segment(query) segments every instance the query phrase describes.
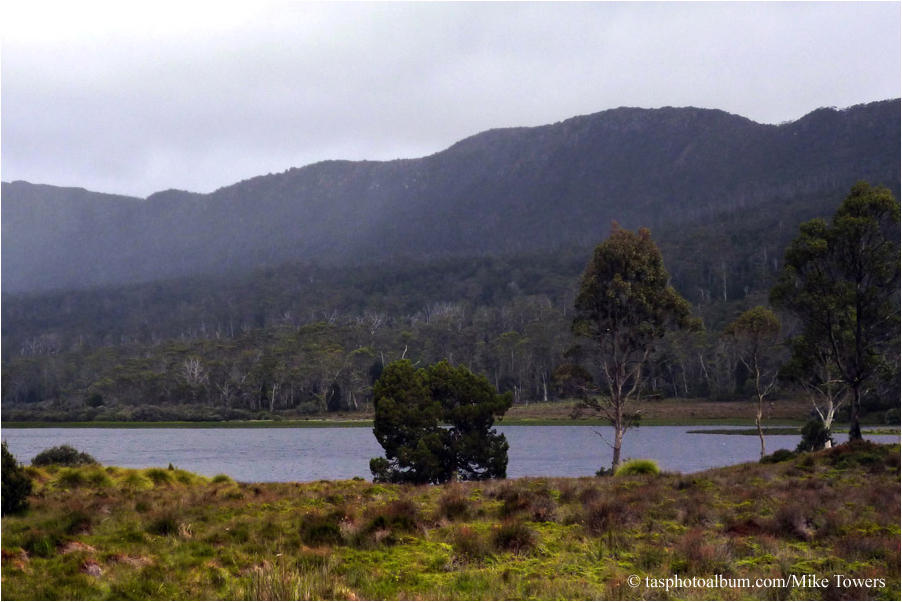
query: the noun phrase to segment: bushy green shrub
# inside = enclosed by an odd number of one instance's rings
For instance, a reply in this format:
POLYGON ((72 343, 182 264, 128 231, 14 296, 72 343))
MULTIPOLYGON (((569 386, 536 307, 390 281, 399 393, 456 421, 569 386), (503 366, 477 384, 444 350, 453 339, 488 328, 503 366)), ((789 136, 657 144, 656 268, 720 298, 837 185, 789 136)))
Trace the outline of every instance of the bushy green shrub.
POLYGON ((2 515, 18 512, 28 508, 28 497, 32 491, 33 484, 23 468, 9 451, 5 440, 2 444, 2 515))
POLYGON ((869 472, 879 473, 890 467, 898 467, 897 454, 888 454, 886 449, 875 443, 864 440, 856 440, 831 448, 828 462, 837 469, 848 470, 861 466, 869 472))
POLYGON ((809 420, 803 427, 801 431, 802 439, 795 450, 799 452, 814 451, 824 449, 828 441, 832 447, 834 443, 831 436, 830 430, 819 420, 809 420))
POLYGON ((787 461, 796 457, 796 453, 785 449, 779 449, 769 455, 762 456, 758 462, 762 464, 773 464, 787 461))
POLYGON ((636 459, 634 460, 628 460, 617 469, 615 476, 655 475, 661 474, 658 466, 653 460, 645 459, 636 459))
POLYGON ((60 466, 76 466, 99 463, 90 455, 77 450, 72 446, 64 444, 60 446, 49 448, 42 451, 33 458, 31 462, 32 466, 62 465, 60 466))

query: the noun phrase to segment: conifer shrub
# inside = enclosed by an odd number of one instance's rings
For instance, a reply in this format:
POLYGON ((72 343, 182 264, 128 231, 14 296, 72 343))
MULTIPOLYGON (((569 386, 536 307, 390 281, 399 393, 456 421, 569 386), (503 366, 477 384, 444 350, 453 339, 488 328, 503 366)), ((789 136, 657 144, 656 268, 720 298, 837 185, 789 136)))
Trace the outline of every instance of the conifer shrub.
POLYGON ((33 483, 22 466, 18 462, 8 449, 6 441, 2 443, 2 516, 26 510, 29 504, 28 497, 32 494, 33 483))
POLYGON ((78 466, 98 463, 91 455, 79 451, 70 445, 65 444, 50 448, 43 450, 34 457, 30 463, 34 466, 46 466, 51 465, 70 466, 78 466))
POLYGON ((374 387, 374 435, 385 451, 385 456, 371 459, 370 468, 375 481, 392 483, 437 484, 455 480, 469 481, 506 478, 508 444, 504 435, 492 428, 496 418, 500 418, 512 404, 511 392, 499 395, 492 384, 483 376, 474 375, 463 366, 453 367, 446 361, 418 370, 408 360, 400 360, 386 366, 374 387))
POLYGON ((809 420, 803 427, 801 431, 802 438, 796 449, 797 452, 807 452, 820 450, 825 448, 828 442, 831 446, 835 443, 832 439, 830 429, 824 426, 822 422, 818 420, 809 420))

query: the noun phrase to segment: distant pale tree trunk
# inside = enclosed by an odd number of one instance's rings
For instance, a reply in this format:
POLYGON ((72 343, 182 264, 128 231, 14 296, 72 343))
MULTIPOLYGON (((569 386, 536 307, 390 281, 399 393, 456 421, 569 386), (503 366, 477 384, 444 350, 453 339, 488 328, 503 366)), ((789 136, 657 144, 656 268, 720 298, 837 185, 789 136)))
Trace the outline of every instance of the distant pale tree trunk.
MULTIPOLYGON (((831 356, 829 348, 822 343, 820 337, 814 336, 810 329, 790 341, 792 358, 784 368, 785 373, 803 387, 825 431, 829 434, 835 414, 847 402, 849 390, 831 356)), ((828 435, 824 443, 825 448, 831 447, 831 441, 828 435)))
POLYGON ((756 424, 761 446, 761 457, 766 454, 765 440, 762 423, 765 398, 775 390, 778 372, 777 363, 767 356, 775 352, 781 326, 775 314, 770 310, 762 306, 758 306, 743 313, 726 328, 724 333, 727 338, 733 341, 736 346, 739 359, 753 377, 754 381, 756 408, 756 424))

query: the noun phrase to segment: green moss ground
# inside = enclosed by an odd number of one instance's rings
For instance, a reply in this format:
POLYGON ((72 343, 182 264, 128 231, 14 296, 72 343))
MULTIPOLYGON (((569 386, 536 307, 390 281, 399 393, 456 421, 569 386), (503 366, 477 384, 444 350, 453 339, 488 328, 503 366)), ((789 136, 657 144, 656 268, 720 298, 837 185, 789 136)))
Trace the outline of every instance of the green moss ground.
POLYGON ((29 469, 37 482, 30 511, 2 519, 3 599, 799 599, 900 599, 900 508, 899 447, 864 443, 797 457, 775 465, 746 464, 697 474, 567 479, 525 479, 418 487, 374 484, 364 481, 238 484, 223 476, 208 479, 177 470, 100 467, 29 469), (649 580, 676 576, 681 578, 788 579, 788 584, 760 588, 652 587, 649 580), (826 587, 804 587, 791 583, 792 575, 828 578, 826 587), (883 585, 835 585, 835 575, 883 581, 883 585))

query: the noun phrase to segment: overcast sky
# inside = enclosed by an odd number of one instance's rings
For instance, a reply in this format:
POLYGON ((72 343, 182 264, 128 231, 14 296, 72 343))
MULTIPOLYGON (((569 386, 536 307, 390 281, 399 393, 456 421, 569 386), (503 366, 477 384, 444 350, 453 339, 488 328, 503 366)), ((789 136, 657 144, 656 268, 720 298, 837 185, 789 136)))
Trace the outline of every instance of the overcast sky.
POLYGON ((352 3, 174 2, 29 2, 0 2, 0 148, 2 181, 21 180, 143 197, 169 187, 205 193, 250 177, 328 159, 383 160, 429 156, 461 139, 490 128, 540 125, 620 106, 691 106, 721 109, 770 124, 795 119, 820 106, 842 107, 900 96, 900 2, 801 3, 352 3))

